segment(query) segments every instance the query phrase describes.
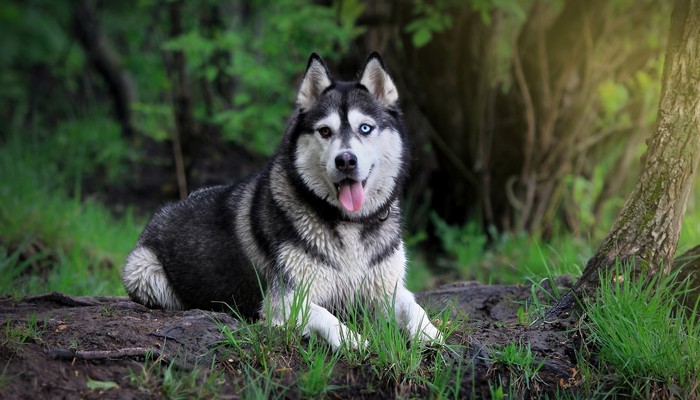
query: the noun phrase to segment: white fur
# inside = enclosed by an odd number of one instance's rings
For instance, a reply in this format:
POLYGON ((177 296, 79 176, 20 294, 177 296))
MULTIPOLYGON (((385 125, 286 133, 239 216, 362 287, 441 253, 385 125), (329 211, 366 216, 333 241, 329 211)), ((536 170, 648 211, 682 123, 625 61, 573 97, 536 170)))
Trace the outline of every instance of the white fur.
POLYGON ((253 225, 250 219, 251 209, 254 205, 252 200, 254 195, 254 185, 248 185, 241 188, 242 192, 239 204, 240 208, 236 215, 235 223, 236 229, 234 230, 239 239, 248 259, 252 261, 253 264, 258 271, 264 271, 269 262, 264 253, 259 247, 254 237, 252 230, 253 225))
POLYGON ((368 61, 362 74, 360 81, 370 92, 374 94, 377 99, 385 104, 390 105, 394 104, 398 99, 398 92, 394 83, 379 61, 375 58, 368 61))
POLYGON ((322 92, 332 84, 331 79, 325 66, 319 59, 314 59, 309 66, 304 76, 297 98, 297 103, 300 108, 305 109, 311 107, 316 101, 322 92))
MULTIPOLYGON (((351 109, 348 113, 348 122, 355 133, 359 132, 359 126, 363 123, 367 123, 375 127, 371 134, 360 139, 356 136, 351 139, 347 148, 341 148, 341 141, 335 138, 323 139, 317 134, 300 136, 296 149, 295 165, 305 183, 316 195, 334 205, 347 215, 361 217, 370 215, 386 203, 392 193, 395 180, 400 172, 401 158, 403 145, 400 135, 392 129, 380 126, 369 116, 356 109, 351 109), (351 150, 358 158, 356 176, 357 180, 367 180, 365 187, 365 202, 360 210, 354 213, 345 210, 340 203, 335 183, 343 178, 335 165, 335 155, 344 150, 351 150)), ((336 112, 332 112, 314 127, 328 126, 335 134, 340 128, 340 117, 336 112)))
POLYGON ((330 128, 333 133, 336 134, 340 131, 341 121, 339 114, 336 112, 334 112, 329 114, 324 118, 320 120, 314 124, 314 131, 315 131, 322 127, 326 127, 330 128))
POLYGON ((166 276, 161 263, 158 260, 153 252, 147 248, 140 246, 134 249, 128 256, 122 275, 122 279, 127 292, 144 304, 150 307, 162 307, 168 309, 175 309, 179 310, 184 309, 182 303, 173 290, 166 276))
MULTIPOLYGON (((304 232, 305 238, 315 244, 337 264, 337 269, 320 263, 304 249, 290 244, 283 247, 278 256, 278 261, 293 281, 307 293, 305 303, 299 312, 308 313, 308 320, 304 329, 305 334, 314 332, 322 336, 335 350, 344 344, 353 348, 363 347, 366 343, 359 335, 348 328, 320 304, 341 306, 350 303, 358 293, 370 302, 372 307, 376 308, 386 305, 386 299, 395 299, 394 308, 397 322, 409 332, 411 339, 416 338, 422 341, 441 341, 442 337, 438 330, 432 325, 424 310, 416 303, 412 294, 405 288, 404 279, 406 262, 403 244, 389 257, 378 265, 370 266, 371 255, 367 254, 361 243, 359 224, 348 223, 338 227, 339 233, 346 246, 338 246, 330 235, 325 234, 321 226, 304 232), (346 244, 359 244, 355 246, 346 244)), ((270 310, 270 317, 275 324, 282 325, 289 317, 293 293, 286 293, 280 303, 271 305, 270 310)), ((311 213, 301 218, 312 219, 311 213)))
MULTIPOLYGON (((377 123, 374 120, 374 119, 357 109, 350 109, 348 113, 348 121, 354 132, 360 134, 359 126, 363 124, 368 124, 376 128, 377 123)), ((376 134, 376 130, 370 134, 376 134)))

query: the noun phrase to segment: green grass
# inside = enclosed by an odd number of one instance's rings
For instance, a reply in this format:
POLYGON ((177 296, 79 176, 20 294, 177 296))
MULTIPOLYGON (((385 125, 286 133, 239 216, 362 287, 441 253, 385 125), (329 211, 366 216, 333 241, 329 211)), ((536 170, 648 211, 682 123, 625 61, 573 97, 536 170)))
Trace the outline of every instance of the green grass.
MULTIPOLYGON (((300 327, 291 325, 276 327, 267 319, 251 323, 242 322, 235 329, 223 324, 218 325, 225 339, 217 346, 217 351, 223 351, 236 369, 242 371, 239 384, 248 390, 253 398, 284 397, 284 393, 292 389, 307 398, 332 397, 331 393, 344 389, 330 382, 335 374, 368 373, 373 382, 381 382, 384 386, 421 385, 438 398, 450 398, 449 394, 459 393, 461 377, 467 369, 459 362, 449 361, 445 354, 457 354, 462 346, 453 344, 439 345, 428 345, 411 339, 397 324, 393 317, 392 307, 388 307, 389 313, 379 312, 360 304, 349 310, 343 322, 354 332, 367 340, 367 347, 356 349, 344 346, 335 351, 315 334, 302 339, 300 327), (283 371, 294 371, 293 387, 281 383, 289 380, 283 371), (455 367, 460 378, 456 381, 451 380, 455 375, 455 367)), ((452 311, 446 308, 434 318, 446 339, 456 330, 465 328, 462 323, 447 320, 452 311)))
MULTIPOLYGON (((427 266, 426 259, 431 259, 433 265, 438 265, 442 281, 473 280, 491 284, 517 284, 527 282, 533 283, 559 275, 579 276, 588 260, 595 252, 598 240, 563 232, 555 235, 546 242, 526 234, 496 233, 492 235, 495 239, 489 241, 486 234, 476 221, 460 226, 449 225, 433 213, 431 220, 446 256, 434 258, 426 254, 421 254, 417 248, 409 246, 412 254, 412 262, 408 273, 407 284, 413 290, 425 290, 435 286, 436 278, 427 266)), ((700 244, 700 176, 689 199, 683 220, 677 254, 678 255, 700 244)), ((613 219, 597 221, 596 226, 607 232, 613 226, 613 219)), ((413 237, 421 237, 426 236, 415 233, 413 237)), ((614 199, 615 202, 622 204, 621 199, 614 199)), ((615 218, 612 212, 609 218, 615 218)))
POLYGON ((524 345, 520 343, 511 342, 501 348, 492 349, 492 362, 495 364, 500 364, 506 368, 510 374, 510 386, 518 393, 523 393, 528 390, 539 381, 538 373, 544 364, 544 360, 537 362, 529 344, 524 345))
POLYGON ((597 367, 604 371, 611 371, 612 384, 631 390, 634 397, 646 397, 649 393, 661 391, 673 396, 688 397, 700 395, 700 322, 697 303, 689 313, 677 300, 687 289, 684 283, 674 282, 674 276, 653 280, 649 283, 631 280, 628 268, 621 267, 615 274, 606 274, 600 278, 602 282, 613 282, 609 285, 603 285, 594 300, 585 303, 589 322, 584 324, 589 333, 590 346, 596 347, 600 363, 597 367))
POLYGON ((70 122, 59 125, 53 135, 45 137, 29 131, 24 135, 11 135, 0 149, 0 170, 4 172, 0 185, 0 276, 0 293, 21 296, 59 290, 74 295, 124 295, 119 273, 126 256, 136 241, 143 225, 128 212, 121 218, 116 218, 102 205, 90 199, 82 198, 82 183, 90 170, 101 183, 116 183, 118 166, 122 163, 127 151, 121 144, 118 128, 106 122, 88 120, 80 123, 70 122), (112 136, 110 148, 104 148, 96 138, 101 135, 112 136))
POLYGON ((19 378, 9 373, 8 370, 12 361, 12 359, 8 359, 5 363, 0 374, 0 393, 2 393, 2 390, 11 383, 15 379, 19 379, 19 378))
POLYGON ((174 362, 166 363, 160 359, 153 359, 148 355, 138 371, 131 370, 129 377, 130 383, 146 394, 166 399, 216 398, 224 382, 223 371, 216 368, 214 361, 210 367, 197 366, 188 371, 180 370, 174 362))
POLYGON ((319 341, 316 336, 310 336, 307 346, 300 345, 299 351, 307 370, 297 379, 297 386, 305 398, 317 398, 325 396, 330 392, 338 390, 340 388, 329 383, 340 356, 340 352, 332 352, 326 344, 319 341))
MULTIPOLYGON (((430 398, 437 399, 454 399, 463 398, 464 396, 460 395, 463 377, 467 370, 470 366, 464 364, 464 358, 459 357, 459 361, 448 361, 441 353, 437 353, 437 355, 434 359, 433 367, 430 369, 434 372, 431 380, 429 376, 422 382, 429 388, 430 394, 430 398)), ((447 351, 454 351, 457 346, 453 346, 447 351)))
POLYGON ((432 220, 447 256, 437 260, 437 263, 448 276, 450 280, 460 279, 465 280, 476 280, 483 283, 498 284, 516 284, 528 281, 538 281, 543 278, 565 274, 579 276, 587 260, 593 253, 594 249, 590 241, 567 234, 554 237, 547 243, 523 234, 514 234, 506 233, 498 235, 490 244, 486 235, 474 221, 463 226, 452 226, 441 220, 437 215, 433 214, 432 220))
POLYGON ((40 329, 37 315, 33 313, 28 315, 25 322, 17 321, 6 321, 3 329, 0 334, 0 347, 11 346, 18 346, 28 342, 40 343, 41 341, 42 330, 40 329))

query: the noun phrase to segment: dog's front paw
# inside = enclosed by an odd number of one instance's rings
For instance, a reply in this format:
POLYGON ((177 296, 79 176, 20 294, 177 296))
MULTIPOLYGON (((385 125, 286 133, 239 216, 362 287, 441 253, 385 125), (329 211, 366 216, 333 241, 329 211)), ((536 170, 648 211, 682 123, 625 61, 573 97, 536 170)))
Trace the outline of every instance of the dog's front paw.
POLYGON ((338 350, 342 347, 355 350, 363 351, 367 348, 369 343, 359 334, 351 330, 344 325, 340 324, 334 334, 329 335, 328 342, 334 351, 338 350))
POLYGON ((443 335, 429 320, 421 324, 416 334, 412 336, 420 342, 427 343, 436 344, 440 345, 444 343, 444 339, 443 335))

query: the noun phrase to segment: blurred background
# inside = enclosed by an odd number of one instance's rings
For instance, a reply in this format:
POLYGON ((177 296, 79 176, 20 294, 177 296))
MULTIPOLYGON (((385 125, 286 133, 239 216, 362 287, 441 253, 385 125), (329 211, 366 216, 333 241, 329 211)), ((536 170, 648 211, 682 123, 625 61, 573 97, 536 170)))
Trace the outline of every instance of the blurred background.
MULTIPOLYGON (((353 79, 370 51, 380 51, 399 90, 401 104, 412 139, 412 177, 404 197, 406 239, 410 254, 409 287, 417 291, 455 280, 474 279, 489 283, 521 283, 561 274, 577 275, 609 228, 638 174, 646 140, 654 131, 672 1, 633 0, 453 0, 329 1, 143 0, 124 2, 89 0, 5 0, 0 3, 0 252, 0 293, 18 296, 56 290, 76 294, 124 294, 119 278, 121 265, 150 215, 162 203, 174 201, 199 187, 236 181, 261 166, 274 151, 292 111, 296 92, 310 52, 320 53, 338 79, 353 79)), ((700 184, 696 187, 688 205, 679 252, 700 243, 700 184)))

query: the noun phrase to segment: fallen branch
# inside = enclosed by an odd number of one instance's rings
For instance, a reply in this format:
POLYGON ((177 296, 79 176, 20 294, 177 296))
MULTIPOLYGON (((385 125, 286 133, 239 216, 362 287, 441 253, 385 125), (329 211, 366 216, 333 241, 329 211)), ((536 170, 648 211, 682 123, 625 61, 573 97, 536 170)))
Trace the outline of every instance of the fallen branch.
POLYGON ((79 350, 79 351, 67 349, 50 349, 49 352, 50 356, 54 359, 67 360, 101 360, 138 357, 148 358, 161 361, 165 360, 164 356, 159 351, 152 348, 138 347, 131 348, 125 348, 113 350, 79 350))

